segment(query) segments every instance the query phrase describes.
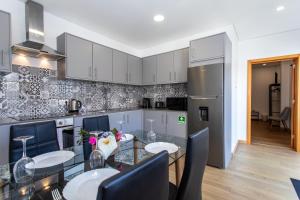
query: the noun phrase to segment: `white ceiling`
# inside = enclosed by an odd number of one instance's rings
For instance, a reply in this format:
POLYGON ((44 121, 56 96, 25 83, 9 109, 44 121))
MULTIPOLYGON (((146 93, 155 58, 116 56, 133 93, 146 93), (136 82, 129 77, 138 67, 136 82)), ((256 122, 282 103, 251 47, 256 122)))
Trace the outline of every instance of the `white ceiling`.
POLYGON ((103 35, 138 49, 145 49, 163 43, 189 36, 195 34, 220 28, 233 24, 236 29, 239 38, 242 40, 300 28, 299 12, 300 8, 300 0, 34 0, 44 5, 45 10, 57 16, 72 22, 103 35), (165 21, 161 23, 154 22, 152 18, 156 14, 163 14, 165 17, 165 21), (284 5, 286 9, 281 12, 276 12, 276 7, 280 5, 284 5))

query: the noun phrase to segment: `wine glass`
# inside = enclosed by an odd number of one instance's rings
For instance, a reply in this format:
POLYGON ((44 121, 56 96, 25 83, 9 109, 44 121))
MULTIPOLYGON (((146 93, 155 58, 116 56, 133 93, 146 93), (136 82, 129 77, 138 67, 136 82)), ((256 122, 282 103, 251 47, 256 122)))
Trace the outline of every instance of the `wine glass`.
POLYGON ((153 124, 154 120, 152 119, 148 119, 146 120, 150 122, 150 130, 147 134, 147 136, 148 140, 153 141, 155 141, 156 137, 156 134, 153 130, 153 124))
POLYGON ((22 136, 12 139, 15 141, 21 141, 23 144, 23 154, 21 159, 16 162, 13 168, 14 180, 15 178, 16 183, 25 183, 29 182, 33 179, 35 170, 35 166, 34 168, 35 163, 33 159, 29 157, 27 157, 26 152, 26 146, 27 140, 32 139, 35 137, 33 136, 22 136))
POLYGON ((125 141, 127 139, 125 134, 125 130, 124 132, 123 127, 124 121, 119 121, 120 127, 120 131, 118 132, 121 132, 122 136, 121 134, 121 138, 124 138, 125 141))
POLYGON ((99 149, 98 142, 99 138, 98 137, 100 133, 101 135, 101 132, 95 131, 90 133, 90 134, 94 135, 96 138, 96 148, 91 152, 90 157, 90 166, 92 169, 99 168, 103 168, 105 163, 104 156, 103 152, 99 149))

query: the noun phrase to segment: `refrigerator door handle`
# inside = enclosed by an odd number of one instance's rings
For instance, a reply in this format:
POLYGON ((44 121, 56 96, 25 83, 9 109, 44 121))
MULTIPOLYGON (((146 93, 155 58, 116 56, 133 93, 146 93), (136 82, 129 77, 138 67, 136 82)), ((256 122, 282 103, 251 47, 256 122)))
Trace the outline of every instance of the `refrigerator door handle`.
POLYGON ((214 96, 189 96, 189 98, 191 98, 193 100, 213 100, 218 98, 218 95, 214 96))

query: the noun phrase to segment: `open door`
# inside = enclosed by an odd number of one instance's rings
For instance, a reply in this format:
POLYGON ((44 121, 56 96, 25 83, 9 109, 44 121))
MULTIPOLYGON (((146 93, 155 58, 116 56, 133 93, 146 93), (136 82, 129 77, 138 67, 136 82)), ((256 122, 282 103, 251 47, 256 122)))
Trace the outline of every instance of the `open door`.
POLYGON ((292 72, 291 78, 292 78, 291 82, 292 80, 291 97, 291 128, 290 126, 291 134, 291 147, 294 149, 296 149, 296 145, 295 141, 296 137, 295 126, 295 106, 296 98, 295 94, 296 84, 296 64, 297 66, 296 60, 294 60, 294 64, 290 67, 292 67, 291 74, 292 72))

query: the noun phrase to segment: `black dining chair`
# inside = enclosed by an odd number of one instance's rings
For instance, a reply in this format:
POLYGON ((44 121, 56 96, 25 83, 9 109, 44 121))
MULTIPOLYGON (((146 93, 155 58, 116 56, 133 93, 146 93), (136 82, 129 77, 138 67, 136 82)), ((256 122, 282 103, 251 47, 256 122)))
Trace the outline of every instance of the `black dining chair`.
POLYGON ((202 200, 202 182, 204 173, 208 158, 209 146, 209 129, 205 127, 205 129, 193 134, 188 137, 187 148, 186 152, 185 165, 182 177, 180 184, 178 188, 170 182, 170 193, 169 200, 202 200))
POLYGON ((27 156, 32 157, 53 151, 59 150, 59 146, 57 136, 56 124, 55 121, 49 121, 45 122, 33 123, 17 125, 12 125, 10 129, 9 156, 9 162, 11 163, 15 162, 21 158, 23 152, 22 143, 18 141, 14 141, 13 139, 20 136, 34 136, 34 138, 27 141, 26 147, 27 151, 27 156))
MULTIPOLYGON (((83 130, 88 131, 108 131, 110 130, 109 119, 108 115, 104 115, 102 116, 92 117, 83 119, 83 130)), ((83 147, 84 159, 87 160, 89 159, 90 154, 92 151, 92 147, 88 142, 88 138, 83 138, 83 147)))
POLYGON ((138 164, 130 170, 122 172, 106 180, 99 186, 97 200, 162 200, 167 200, 169 193, 169 156, 166 150, 138 164))

